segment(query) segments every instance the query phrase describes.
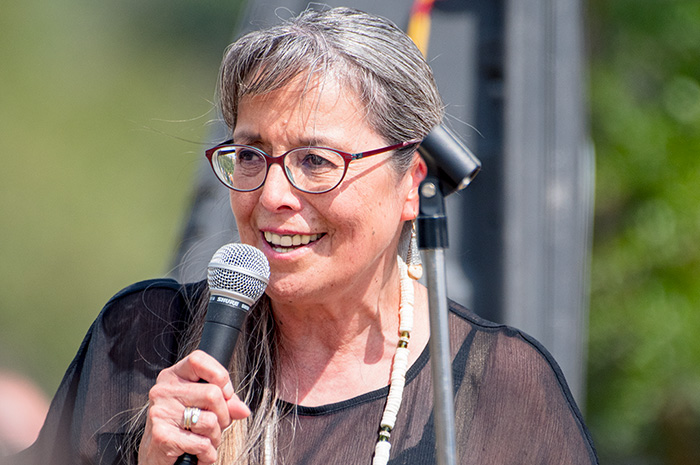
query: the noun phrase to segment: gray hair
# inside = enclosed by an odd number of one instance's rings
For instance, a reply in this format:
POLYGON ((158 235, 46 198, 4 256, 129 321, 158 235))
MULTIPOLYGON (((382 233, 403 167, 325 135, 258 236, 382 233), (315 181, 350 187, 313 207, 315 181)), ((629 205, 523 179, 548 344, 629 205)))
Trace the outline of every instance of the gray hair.
MULTIPOLYGON (((409 37, 390 21, 349 8, 333 8, 321 11, 309 9, 277 26, 247 34, 230 46, 225 55, 221 68, 219 88, 221 107, 225 122, 231 129, 235 128, 240 101, 245 96, 261 95, 285 86, 302 73, 323 78, 332 77, 355 92, 364 106, 369 126, 391 144, 423 138, 442 120, 444 109, 432 72, 421 53, 409 37)), ((413 150, 409 148, 398 152, 394 158, 397 170, 402 174, 408 168, 413 150)))

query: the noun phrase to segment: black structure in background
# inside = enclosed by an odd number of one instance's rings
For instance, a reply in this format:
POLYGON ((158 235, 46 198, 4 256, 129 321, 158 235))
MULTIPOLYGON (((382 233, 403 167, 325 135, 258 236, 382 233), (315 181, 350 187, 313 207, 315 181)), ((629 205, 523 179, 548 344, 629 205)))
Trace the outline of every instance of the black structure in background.
MULTIPOLYGON (((446 125, 456 132, 483 163, 482 171, 467 189, 447 198, 450 247, 447 253, 448 295, 488 319, 516 326, 540 340, 560 363, 579 405, 583 404, 589 256, 593 190, 593 154, 587 144, 583 90, 584 80, 581 0, 440 0, 434 4, 428 57, 447 107, 446 125)), ((225 188, 217 182, 203 156, 196 194, 176 260, 176 278, 183 280, 203 279, 210 256, 223 244, 238 240, 225 188)), ((239 33, 277 22, 277 16, 285 17, 305 9, 308 0, 251 0, 238 29, 239 33)), ((412 0, 328 0, 323 3, 333 6, 350 6, 389 18, 404 29, 408 22, 412 0)), ((226 138, 225 128, 219 128, 220 134, 212 134, 212 144, 226 138)))

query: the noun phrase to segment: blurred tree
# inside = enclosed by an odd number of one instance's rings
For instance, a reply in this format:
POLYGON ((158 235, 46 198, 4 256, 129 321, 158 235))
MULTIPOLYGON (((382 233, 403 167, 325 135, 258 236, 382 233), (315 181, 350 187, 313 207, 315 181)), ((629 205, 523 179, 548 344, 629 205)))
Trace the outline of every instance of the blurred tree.
POLYGON ((633 463, 700 464, 700 343, 697 336, 700 325, 700 93, 700 1, 625 0, 589 0, 589 22, 591 65, 592 130, 597 152, 596 220, 592 274, 588 415, 603 463, 633 463))
POLYGON ((218 117, 212 104, 220 59, 238 20, 241 2, 163 0, 103 2, 27 0, 4 2, 0 16, 0 149, 3 163, 0 179, 0 367, 21 371, 39 382, 50 395, 57 386, 88 327, 108 297, 132 282, 166 274, 192 187, 192 177, 205 148, 211 141, 207 122, 218 117))

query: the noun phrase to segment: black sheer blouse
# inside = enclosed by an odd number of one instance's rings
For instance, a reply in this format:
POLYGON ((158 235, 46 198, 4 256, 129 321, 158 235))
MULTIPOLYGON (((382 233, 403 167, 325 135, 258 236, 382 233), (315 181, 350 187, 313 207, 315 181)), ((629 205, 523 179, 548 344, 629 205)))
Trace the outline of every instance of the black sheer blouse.
MULTIPOLYGON (((75 358, 69 367, 53 401, 45 424, 36 444, 7 463, 32 464, 126 464, 136 451, 125 444, 129 421, 146 402, 148 392, 160 370, 176 362, 185 328, 191 317, 190 308, 206 291, 206 283, 181 285, 172 280, 153 280, 132 285, 111 299, 90 328, 75 358)), ((535 340, 514 329, 485 321, 458 304, 450 303, 450 327, 455 400, 457 451, 460 464, 598 464, 590 436, 560 370, 548 352, 535 340)), ((284 418, 278 442, 280 457, 288 465, 370 464, 388 391, 387 387, 342 402, 318 407, 280 405, 293 413, 284 418)), ((430 357, 427 347, 409 370, 401 408, 391 438, 391 464, 435 464, 430 357)))

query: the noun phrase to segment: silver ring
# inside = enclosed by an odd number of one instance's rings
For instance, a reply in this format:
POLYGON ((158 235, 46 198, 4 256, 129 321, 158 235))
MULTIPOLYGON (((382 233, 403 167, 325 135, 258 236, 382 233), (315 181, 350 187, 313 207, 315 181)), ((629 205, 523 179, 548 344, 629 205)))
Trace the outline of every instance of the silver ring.
POLYGON ((198 421, 201 414, 201 409, 194 407, 185 407, 183 415, 183 429, 190 431, 191 427, 195 425, 198 421))
POLYGON ((192 426, 196 425, 200 417, 201 413, 201 409, 197 408, 193 408, 193 410, 191 418, 191 424, 192 426))

